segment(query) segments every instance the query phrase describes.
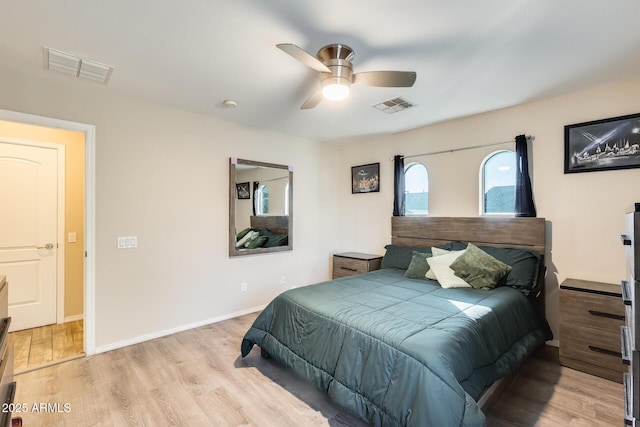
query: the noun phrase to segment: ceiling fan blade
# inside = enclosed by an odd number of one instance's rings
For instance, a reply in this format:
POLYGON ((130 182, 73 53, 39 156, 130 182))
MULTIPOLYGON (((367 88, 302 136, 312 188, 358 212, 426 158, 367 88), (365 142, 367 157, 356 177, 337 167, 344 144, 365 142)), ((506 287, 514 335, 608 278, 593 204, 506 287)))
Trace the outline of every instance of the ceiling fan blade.
POLYGON ((322 90, 318 90, 309 97, 300 108, 301 109, 309 109, 313 108, 318 105, 323 98, 322 90))
POLYGON ((373 71, 369 72, 357 73, 353 75, 353 83, 379 87, 409 87, 413 86, 417 76, 415 72, 397 71, 373 71))
POLYGON ((277 44, 276 46, 284 52, 301 62, 305 65, 317 71, 330 73, 331 71, 321 62, 318 59, 299 47, 293 44, 286 43, 284 44, 277 44))

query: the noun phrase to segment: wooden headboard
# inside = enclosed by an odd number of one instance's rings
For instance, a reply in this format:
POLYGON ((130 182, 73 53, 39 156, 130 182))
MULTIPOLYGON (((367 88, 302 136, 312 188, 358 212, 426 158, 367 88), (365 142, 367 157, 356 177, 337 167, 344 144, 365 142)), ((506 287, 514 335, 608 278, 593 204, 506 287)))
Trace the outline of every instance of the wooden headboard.
POLYGON ((251 228, 256 229, 266 229, 270 231, 275 234, 280 234, 285 235, 289 234, 288 226, 289 224, 289 216, 280 216, 262 215, 260 216, 250 216, 250 224, 251 228))
POLYGON ((392 217, 392 244, 403 246, 414 246, 419 247, 434 246, 452 241, 459 241, 470 242, 476 245, 500 247, 512 247, 535 250, 544 255, 545 251, 545 218, 465 217, 392 217))
POLYGON ((545 218, 479 217, 392 217, 392 244, 403 246, 425 247, 438 245, 452 241, 470 242, 478 246, 509 247, 536 250, 542 255, 537 284, 533 292, 528 295, 537 313, 544 318, 545 314, 544 281, 546 269, 544 264, 545 246, 545 218))

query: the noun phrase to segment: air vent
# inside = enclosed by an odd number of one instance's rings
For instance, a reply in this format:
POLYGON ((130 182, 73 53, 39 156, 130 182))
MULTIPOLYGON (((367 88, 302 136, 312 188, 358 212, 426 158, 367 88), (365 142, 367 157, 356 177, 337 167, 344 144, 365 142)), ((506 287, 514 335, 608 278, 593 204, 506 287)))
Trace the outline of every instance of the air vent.
POLYGON ((50 70, 59 72, 87 80, 105 84, 107 83, 113 70, 113 67, 96 62, 84 59, 71 54, 45 47, 44 50, 44 67, 50 70))
POLYGON ((392 114, 414 107, 414 104, 400 97, 398 97, 372 106, 373 107, 388 114, 392 114))

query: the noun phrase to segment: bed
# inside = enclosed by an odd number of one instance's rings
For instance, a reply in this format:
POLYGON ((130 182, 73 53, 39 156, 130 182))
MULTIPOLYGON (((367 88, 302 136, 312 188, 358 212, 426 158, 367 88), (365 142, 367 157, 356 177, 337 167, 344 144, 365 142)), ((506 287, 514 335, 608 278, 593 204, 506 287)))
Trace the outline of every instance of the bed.
POLYGON ((441 218, 393 217, 392 222, 392 243, 387 246, 382 269, 362 275, 347 277, 287 291, 275 298, 258 317, 243 339, 240 350, 244 358, 256 344, 266 354, 314 383, 334 401, 375 426, 485 426, 485 419, 478 402, 486 397, 493 383, 515 371, 521 362, 551 335, 543 316, 543 260, 545 236, 544 218, 441 218), (423 278, 407 278, 414 255, 428 253, 434 246, 443 251, 468 251, 469 244, 513 265, 495 289, 443 288, 443 283, 423 278))

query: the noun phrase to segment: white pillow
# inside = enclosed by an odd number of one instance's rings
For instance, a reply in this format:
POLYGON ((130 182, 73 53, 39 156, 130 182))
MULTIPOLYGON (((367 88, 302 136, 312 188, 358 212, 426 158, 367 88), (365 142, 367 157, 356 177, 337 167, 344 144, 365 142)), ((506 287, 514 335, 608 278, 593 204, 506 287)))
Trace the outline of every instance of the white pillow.
POLYGON ((446 254, 451 252, 448 250, 443 249, 436 247, 432 247, 431 249, 433 257, 434 256, 438 256, 446 254))
POLYGON ((429 258, 426 259, 430 267, 430 271, 433 271, 437 280, 443 288, 467 287, 471 288, 472 286, 459 277, 455 275, 455 272, 449 267, 465 250, 459 251, 452 251, 446 254, 429 258))
MULTIPOLYGON (((432 255, 433 257, 442 255, 447 254, 451 251, 435 247, 431 248, 432 255)), ((435 274, 431 268, 430 268, 425 275, 426 278, 432 280, 437 280, 435 274)))
POLYGON ((258 231, 249 231, 249 232, 245 234, 245 236, 236 243, 236 248, 241 248, 250 240, 251 240, 256 237, 259 233, 258 231))

